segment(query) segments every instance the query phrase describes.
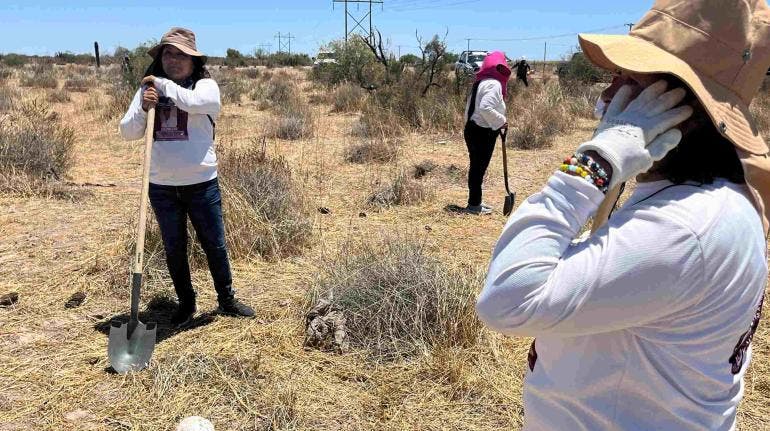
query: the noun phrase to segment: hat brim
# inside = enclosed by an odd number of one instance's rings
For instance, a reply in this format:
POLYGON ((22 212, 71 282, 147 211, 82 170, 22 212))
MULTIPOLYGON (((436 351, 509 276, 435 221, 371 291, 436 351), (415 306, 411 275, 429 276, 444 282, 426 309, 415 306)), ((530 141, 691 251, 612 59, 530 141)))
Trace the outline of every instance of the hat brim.
POLYGON ((163 43, 153 46, 149 51, 148 49, 148 54, 154 59, 160 51, 162 47, 166 45, 170 45, 175 47, 186 54, 195 57, 201 58, 202 62, 205 64, 207 60, 207 56, 200 52, 189 48, 183 45, 171 42, 163 43))
POLYGON ((672 74, 687 84, 705 108, 717 129, 737 147, 752 154, 763 155, 768 153, 768 147, 761 135, 746 103, 736 94, 693 68, 685 62, 674 55, 641 38, 625 35, 608 35, 580 34, 579 41, 584 55, 598 67, 612 71, 624 71, 648 74, 661 73, 672 74))

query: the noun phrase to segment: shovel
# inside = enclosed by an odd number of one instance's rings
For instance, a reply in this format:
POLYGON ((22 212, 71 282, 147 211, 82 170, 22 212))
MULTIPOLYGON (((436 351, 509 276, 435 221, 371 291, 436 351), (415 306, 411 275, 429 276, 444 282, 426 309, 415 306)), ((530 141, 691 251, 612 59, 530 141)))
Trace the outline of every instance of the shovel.
POLYGON ((505 216, 509 216, 513 209, 515 201, 515 193, 511 191, 509 187, 508 174, 508 162, 506 149, 506 145, 507 129, 504 129, 501 133, 503 162, 505 187, 506 191, 506 195, 503 208, 503 213, 505 216))
POLYGON ((108 355, 111 366, 117 373, 124 374, 130 371, 138 371, 147 367, 153 352, 156 340, 156 323, 142 323, 138 318, 139 304, 143 273, 143 261, 149 181, 149 176, 153 138, 155 113, 155 107, 148 110, 145 137, 145 146, 142 189, 140 200, 139 220, 133 268, 131 291, 131 305, 130 318, 127 323, 111 322, 108 345, 108 355))

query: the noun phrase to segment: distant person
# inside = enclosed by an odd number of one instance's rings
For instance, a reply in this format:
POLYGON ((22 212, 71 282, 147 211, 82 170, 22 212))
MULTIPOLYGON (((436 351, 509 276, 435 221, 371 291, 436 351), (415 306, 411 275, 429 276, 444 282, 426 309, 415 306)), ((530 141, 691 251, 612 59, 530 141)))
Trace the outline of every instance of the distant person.
POLYGON ((770 8, 765 0, 658 0, 628 35, 580 35, 581 50, 594 65, 616 73, 612 84, 603 91, 603 117, 592 138, 566 156, 541 191, 527 198, 509 218, 495 247, 484 287, 476 303, 479 318, 496 331, 515 336, 537 337, 530 347, 523 393, 525 431, 560 430, 614 431, 619 430, 735 430, 737 416, 768 280, 767 235, 770 216, 770 153, 749 109, 770 65, 770 8), (606 198, 605 193, 634 178, 638 182, 634 192, 597 232, 581 236, 584 227, 606 198))
POLYGON ((521 57, 518 62, 515 63, 513 67, 516 69, 516 73, 517 79, 521 81, 528 87, 528 75, 530 72, 531 68, 527 61, 525 57, 521 57))
POLYGON ((464 132, 464 137, 469 154, 470 163, 468 175, 468 182, 469 194, 466 211, 475 214, 483 215, 491 214, 493 208, 482 202, 482 185, 485 174, 492 157, 497 138, 503 130, 507 130, 506 109, 504 99, 507 95, 507 84, 510 77, 511 71, 506 62, 505 54, 501 52, 492 52, 486 56, 478 73, 468 101, 465 115, 466 121, 464 132))
POLYGON ((149 191, 149 196, 162 236, 168 267, 179 302, 178 308, 172 317, 172 323, 177 326, 185 326, 191 322, 196 311, 196 294, 192 285, 187 250, 188 243, 187 218, 191 221, 206 256, 218 298, 218 313, 226 315, 252 317, 254 310, 236 299, 226 244, 220 191, 217 176, 217 160, 214 148, 215 120, 221 107, 219 87, 205 68, 206 57, 196 49, 195 34, 188 29, 173 28, 147 53, 154 59, 120 124, 121 135, 127 140, 141 139, 144 135, 148 109, 156 107, 149 191))

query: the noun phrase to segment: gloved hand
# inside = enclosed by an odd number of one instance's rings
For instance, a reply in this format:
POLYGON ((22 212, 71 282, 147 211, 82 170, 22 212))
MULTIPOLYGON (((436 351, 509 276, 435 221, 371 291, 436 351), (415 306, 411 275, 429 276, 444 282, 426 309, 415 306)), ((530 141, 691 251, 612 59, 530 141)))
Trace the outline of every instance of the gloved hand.
POLYGON ((689 106, 674 107, 682 101, 687 94, 686 90, 679 88, 667 91, 667 81, 661 80, 643 90, 636 99, 630 100, 633 93, 632 87, 624 86, 616 93, 592 139, 580 145, 577 151, 583 153, 593 149, 612 166, 613 172, 609 187, 612 188, 641 173, 645 172, 657 161, 661 159, 681 141, 682 133, 674 127, 686 120, 692 115, 693 109, 689 106))

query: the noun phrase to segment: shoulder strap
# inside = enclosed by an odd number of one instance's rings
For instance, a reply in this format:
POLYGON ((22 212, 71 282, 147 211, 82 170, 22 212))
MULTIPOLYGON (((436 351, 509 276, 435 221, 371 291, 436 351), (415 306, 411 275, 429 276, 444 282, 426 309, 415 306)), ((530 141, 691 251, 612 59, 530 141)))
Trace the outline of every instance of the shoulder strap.
POLYGON ((478 91, 481 81, 477 81, 479 82, 474 83, 472 90, 470 104, 468 112, 468 117, 466 121, 470 121, 475 112, 475 107, 477 96, 478 91))
MULTIPOLYGON (((215 140, 216 134, 216 124, 211 115, 207 114, 206 114, 212 126, 212 139, 215 140)), ((197 81, 194 81, 192 85, 192 89, 194 90, 197 83, 197 81)))

